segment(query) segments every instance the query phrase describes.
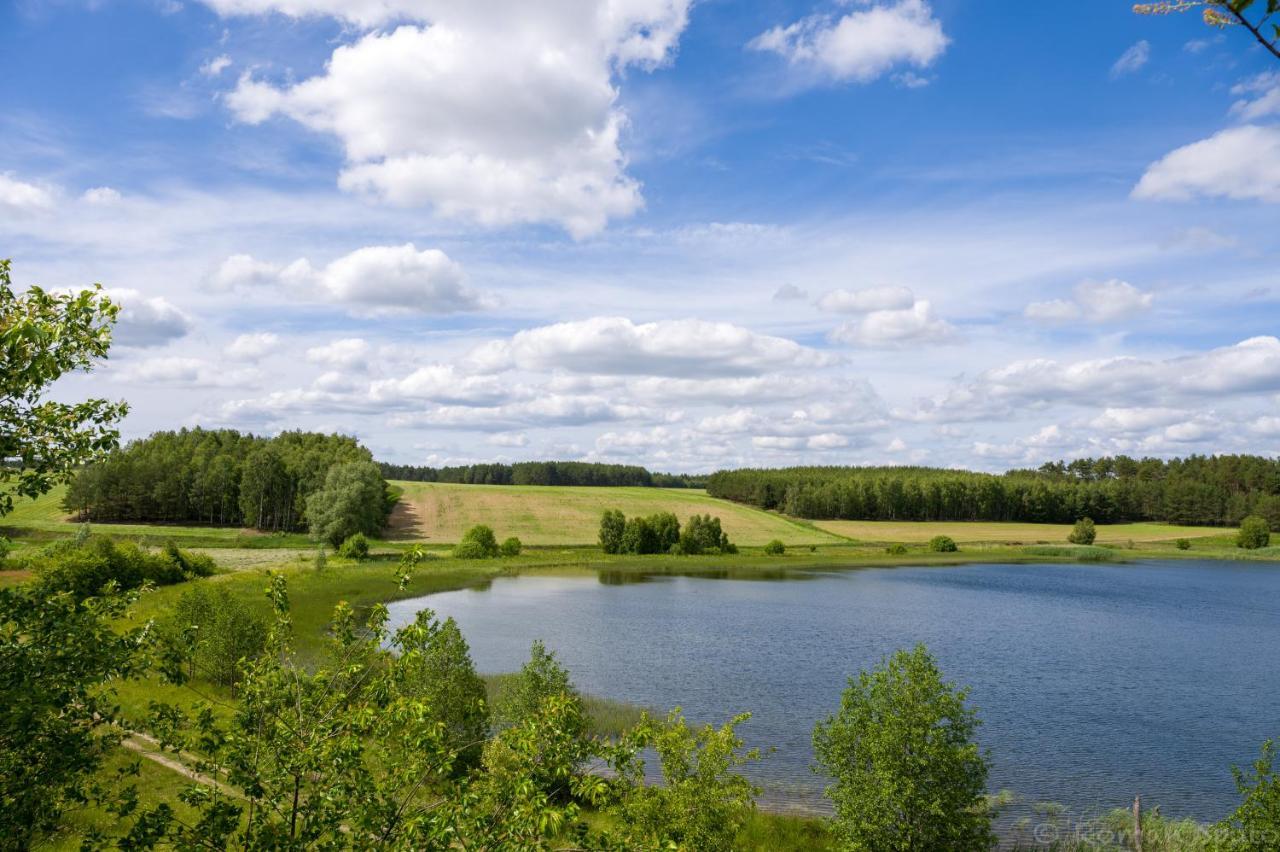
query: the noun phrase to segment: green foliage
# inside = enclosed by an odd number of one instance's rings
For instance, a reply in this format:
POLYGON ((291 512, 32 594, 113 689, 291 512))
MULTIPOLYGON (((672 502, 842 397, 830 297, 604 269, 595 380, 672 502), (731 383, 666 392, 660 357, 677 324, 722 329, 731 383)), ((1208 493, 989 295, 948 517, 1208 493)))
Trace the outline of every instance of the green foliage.
POLYGON ((958 548, 954 540, 948 536, 944 535, 940 535, 932 537, 928 543, 928 547, 931 552, 947 553, 957 552, 958 548))
POLYGON ((268 626, 266 619, 252 610, 241 600, 220 587, 211 588, 202 584, 184 593, 178 600, 163 633, 172 656, 170 662, 187 664, 190 677, 202 677, 221 686, 234 688, 242 679, 244 666, 257 658, 266 646, 268 626))
POLYGON ((626 520, 620 548, 620 553, 633 554, 654 554, 659 552, 658 535, 645 517, 631 517, 626 520))
POLYGON ((601 547, 606 554, 616 554, 621 552, 623 534, 625 530, 626 520, 622 512, 616 509, 605 511, 602 516, 599 535, 599 540, 601 547))
POLYGON ((720 518, 709 515, 695 515, 690 518, 680 536, 681 552, 687 555, 712 554, 730 554, 738 552, 721 528, 720 518))
POLYGON ((208 576, 216 572, 216 565, 209 556, 180 550, 170 542, 161 552, 155 553, 132 543, 114 541, 108 538, 91 537, 81 545, 75 539, 61 540, 31 553, 24 553, 16 566, 31 569, 35 573, 38 586, 47 592, 69 592, 78 599, 98 595, 110 582, 120 589, 134 589, 146 583, 169 585, 200 576, 208 576))
MULTIPOLYGON (((158 432, 82 469, 68 487, 62 507, 82 518, 116 522, 153 522, 248 526, 271 531, 299 531, 308 529, 308 498, 327 487, 327 475, 334 465, 358 462, 372 463, 371 454, 351 437, 291 431, 266 439, 230 430, 185 429, 175 432, 158 432)), ((388 511, 385 491, 373 497, 374 488, 368 488, 369 502, 359 511, 374 514, 388 511)))
POLYGON ((112 622, 123 614, 132 599, 112 594, 99 598, 80 598, 68 593, 18 587, 0 590, 0 844, 15 849, 30 848, 33 840, 57 826, 61 812, 87 798, 91 776, 120 740, 120 730, 112 724, 115 717, 113 684, 135 673, 146 633, 142 630, 116 630, 112 622))
POLYGON ((313 567, 318 572, 324 571, 327 566, 327 554, 323 544, 317 548, 313 561, 313 567))
POLYGON ((424 712, 430 714, 443 729, 445 746, 454 755, 453 772, 462 774, 478 765, 489 730, 490 718, 486 700, 486 686, 475 670, 469 654, 469 648, 453 618, 440 622, 431 610, 421 610, 413 623, 397 631, 392 640, 400 656, 396 669, 396 686, 404 694, 417 696, 423 705, 424 712))
POLYGON ((1073 523, 1087 516, 1099 523, 1154 520, 1183 524, 1235 525, 1248 514, 1258 514, 1280 525, 1280 457, 1218 455, 1169 460, 1123 456, 1050 463, 1036 470, 1011 471, 1002 475, 922 467, 809 467, 720 471, 708 477, 707 490, 710 495, 809 519, 1073 523))
POLYGON ((784 544, 781 540, 773 539, 765 545, 764 550, 765 554, 773 556, 783 555, 786 549, 784 544))
POLYGON ((814 726, 814 747, 819 769, 834 780, 825 792, 835 806, 833 831, 847 848, 920 852, 939 849, 974 850, 989 848, 995 843, 984 798, 988 762, 972 739, 979 722, 975 712, 966 705, 966 691, 946 682, 926 648, 920 644, 912 651, 898 651, 878 668, 850 679, 838 713, 814 726))
POLYGON ((0 406, 0 484, 0 518, 12 510, 14 496, 36 498, 70 477, 76 466, 92 462, 118 446, 117 422, 129 411, 126 403, 95 399, 65 404, 44 398, 53 383, 65 374, 92 370, 98 360, 106 359, 119 307, 104 295, 100 286, 72 293, 50 293, 35 285, 18 295, 12 286, 9 260, 0 259, 0 406))
POLYGON ((306 499, 306 511, 312 537, 317 540, 326 541, 335 547, 354 534, 376 535, 386 524, 389 514, 388 489, 377 465, 368 460, 333 464, 325 476, 324 486, 306 499))
POLYGON ((522 550, 522 543, 518 537, 509 537, 500 544, 499 550, 502 557, 514 557, 519 556, 522 550))
POLYGON ((1190 549, 1192 545, 1190 540, 1185 538, 1180 538, 1175 540, 1175 546, 1180 550, 1185 551, 1190 549))
POLYGON ((717 730, 709 725, 696 730, 690 729, 677 707, 663 722, 645 714, 627 740, 629 758, 618 770, 626 785, 617 805, 610 812, 620 818, 625 848, 706 850, 712 852, 735 850, 737 837, 754 809, 753 798, 759 791, 735 770, 760 758, 757 750, 745 751, 735 728, 751 716, 742 713, 717 730), (645 748, 656 752, 663 776, 661 785, 644 784, 644 763, 634 755, 645 748))
POLYGON ((1276 849, 1280 844, 1280 776, 1275 769, 1275 742, 1269 739, 1262 747, 1260 756, 1254 764, 1252 773, 1246 774, 1237 767, 1233 767, 1235 782, 1243 801, 1233 814, 1215 827, 1214 835, 1219 839, 1214 848, 1223 852, 1262 852, 1276 849))
POLYGON ((904 555, 908 553, 908 549, 905 544, 899 543, 895 543, 885 548, 887 554, 894 555, 904 555))
POLYGON ((492 528, 486 525, 476 525, 468 530, 453 550, 453 557, 461 559, 483 559, 494 558, 500 555, 500 548, 492 528))
POLYGON ((515 680, 507 685, 498 704, 494 709, 495 722, 501 727, 509 727, 537 714, 542 704, 551 696, 564 695, 577 700, 581 698, 571 681, 569 673, 558 661, 554 652, 548 651, 539 639, 532 643, 530 657, 515 680))
POLYGON ((1256 549, 1266 547, 1270 544, 1270 526, 1266 519, 1258 516, 1250 516, 1242 519, 1237 535, 1236 543, 1238 547, 1248 549, 1256 549))
POLYGON ((1094 523, 1090 518, 1086 517, 1078 520, 1074 524, 1072 532, 1068 536, 1068 542, 1077 545, 1093 545, 1096 538, 1096 531, 1094 523))
POLYGON ((368 541, 364 534, 357 532, 342 541, 337 550, 337 555, 341 558, 357 560, 365 560, 369 554, 369 546, 368 541))

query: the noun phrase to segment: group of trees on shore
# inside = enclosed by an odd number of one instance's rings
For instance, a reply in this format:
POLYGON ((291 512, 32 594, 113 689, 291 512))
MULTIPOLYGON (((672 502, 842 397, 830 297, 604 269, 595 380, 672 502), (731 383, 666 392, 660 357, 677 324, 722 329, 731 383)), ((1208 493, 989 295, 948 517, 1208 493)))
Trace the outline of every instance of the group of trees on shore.
POLYGON ((618 509, 603 512, 599 534, 599 541, 605 553, 642 555, 669 553, 675 555, 727 554, 737 553, 737 548, 722 530, 720 519, 709 515, 693 515, 683 527, 672 512, 659 512, 646 517, 636 516, 628 518, 618 509))
POLYGON ((1280 460, 1257 456, 1221 455, 1170 460, 1117 457, 1049 463, 1036 470, 1016 470, 1001 475, 923 467, 804 467, 718 471, 707 478, 708 494, 808 519, 939 521, 994 521, 1072 523, 1086 516, 1100 523, 1159 521, 1183 524, 1236 526, 1247 515, 1263 516, 1273 528, 1280 526, 1280 460))
POLYGON ((700 488, 704 486, 705 476, 682 474, 653 473, 641 466, 572 461, 532 461, 512 463, 486 463, 458 466, 434 467, 379 463, 383 474, 388 479, 456 484, 570 486, 700 488))
POLYGON ((391 508, 386 485, 369 451, 347 436, 291 431, 269 438, 227 430, 195 429, 159 432, 135 442, 80 470, 70 483, 62 507, 83 520, 107 522, 149 522, 247 526, 265 531, 300 531, 312 528, 317 537, 336 543, 357 532, 375 534, 384 524, 391 508))

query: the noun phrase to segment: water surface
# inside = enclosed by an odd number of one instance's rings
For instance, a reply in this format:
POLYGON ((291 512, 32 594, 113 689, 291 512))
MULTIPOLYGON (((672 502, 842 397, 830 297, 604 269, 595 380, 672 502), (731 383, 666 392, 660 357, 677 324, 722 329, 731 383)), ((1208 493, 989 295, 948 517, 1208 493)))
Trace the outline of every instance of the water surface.
POLYGON ((626 584, 591 578, 500 578, 483 588, 438 594, 391 605, 393 623, 403 623, 424 605, 457 620, 483 673, 517 670, 538 637, 558 653, 581 690, 662 709, 680 704, 691 719, 721 723, 739 710, 754 713, 742 731, 751 745, 776 746, 777 752, 749 771, 772 803, 821 808, 821 780, 810 771, 812 724, 836 709, 846 678, 898 648, 926 642, 948 677, 968 686, 983 720, 978 738, 992 754, 991 788, 1011 788, 1029 801, 1054 800, 1083 813, 1127 804, 1136 792, 1168 814, 1218 820, 1237 803, 1229 765, 1251 763, 1264 739, 1280 736, 1280 565, 1180 560, 1122 565, 981 565, 804 572, 784 581, 666 577, 626 584))

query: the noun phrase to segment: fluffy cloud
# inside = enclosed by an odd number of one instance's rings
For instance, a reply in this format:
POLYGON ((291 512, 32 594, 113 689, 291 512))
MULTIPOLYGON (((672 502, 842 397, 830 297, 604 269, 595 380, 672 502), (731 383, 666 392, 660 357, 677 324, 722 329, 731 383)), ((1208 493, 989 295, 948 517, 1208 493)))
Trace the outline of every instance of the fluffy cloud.
POLYGON ((1250 78, 1232 87, 1231 93, 1241 98, 1230 107, 1232 114, 1246 121, 1253 121, 1273 115, 1280 114, 1280 72, 1266 72, 1250 78))
POLYGON ((469 360, 479 370, 498 371, 517 367, 527 369, 561 369, 573 372, 607 375, 637 375, 683 377, 752 376, 769 370, 820 367, 835 363, 832 357, 783 338, 759 334, 732 324, 697 320, 671 320, 637 324, 623 317, 599 317, 580 321, 561 323, 519 332, 508 341, 495 341, 476 350, 469 360))
POLYGON ((114 370, 111 374, 114 379, 120 382, 190 388, 223 388, 251 384, 258 377, 252 370, 228 370, 220 364, 189 357, 164 357, 147 359, 129 364, 122 369, 114 370))
POLYGON ((462 267, 436 248, 419 251, 412 243, 399 246, 373 246, 361 248, 333 261, 321 269, 317 269, 305 258, 283 265, 259 261, 248 255, 234 255, 226 259, 212 277, 213 286, 225 289, 250 288, 267 285, 277 285, 327 301, 345 305, 354 313, 374 316, 392 314, 423 313, 445 314, 478 310, 491 303, 488 298, 466 287, 462 267))
POLYGON ((1174 150, 1148 168, 1132 192, 1134 198, 1143 199, 1185 201, 1198 197, 1219 197, 1275 203, 1280 202, 1280 127, 1244 125, 1225 129, 1208 138, 1174 150))
POLYGON ((910 309, 915 305, 914 295, 910 289, 898 286, 887 286, 853 290, 839 289, 828 292, 818 299, 817 306, 823 310, 838 313, 867 313, 875 311, 890 311, 910 309))
POLYGON ((216 77, 233 64, 230 57, 224 54, 213 58, 203 64, 200 68, 200 72, 206 76, 211 77, 216 77))
POLYGON ((249 361, 256 361, 274 352, 279 348, 280 340, 276 334, 263 332, 242 334, 235 338, 226 349, 226 354, 234 360, 249 361))
POLYGON ((1082 320, 1094 323, 1112 322, 1130 317, 1150 309, 1154 300, 1154 296, 1118 279, 1112 279, 1105 281, 1083 281, 1074 288, 1072 301, 1054 300, 1030 303, 1024 311, 1026 317, 1033 320, 1052 323, 1082 320))
POLYGON ((1110 76, 1115 79, 1137 71, 1149 62, 1151 49, 1148 41, 1140 40, 1125 50, 1112 66, 1110 72, 1110 76))
POLYGON ((374 401, 395 404, 427 401, 443 404, 493 406, 520 394, 508 382, 491 375, 465 375, 452 364, 434 364, 419 368, 403 378, 374 381, 370 390, 370 396, 374 401))
POLYGON ((773 27, 750 42, 749 48, 781 55, 793 66, 820 77, 837 81, 869 82, 904 64, 920 69, 929 67, 942 55, 949 41, 925 0, 899 0, 892 3, 873 3, 837 18, 823 15, 810 16, 790 25, 773 27))
POLYGON ((186 335, 194 324, 191 318, 174 304, 161 297, 148 297, 136 290, 124 288, 108 288, 104 293, 122 307, 113 334, 113 341, 120 346, 141 347, 159 346, 186 335))
POLYGON ((307 361, 321 365, 349 370, 364 370, 368 365, 372 347, 364 340, 359 338, 348 338, 338 340, 326 345, 309 348, 306 353, 307 361))
POLYGON ((48 211, 54 207, 55 197, 53 190, 43 186, 19 180, 10 173, 0 173, 0 212, 6 209, 16 212, 35 212, 48 211))
POLYGON ((629 66, 652 68, 667 60, 687 22, 688 0, 567 0, 553 4, 503 0, 481 4, 443 0, 338 3, 327 0, 207 0, 222 14, 277 12, 337 16, 364 28, 411 20, 393 29, 370 31, 334 51, 323 74, 283 88, 245 74, 225 101, 241 122, 258 123, 281 114, 315 131, 335 135, 345 147, 347 164, 339 178, 340 187, 401 205, 430 204, 442 215, 493 225, 538 222, 557 222, 578 238, 600 231, 609 219, 628 216, 642 205, 640 186, 627 175, 618 137, 628 118, 617 105, 616 74, 629 66))
POLYGON ((104 206, 108 206, 113 205, 121 201, 122 197, 121 193, 113 188, 106 186, 101 186, 86 190, 81 197, 83 201, 91 205, 104 206))
POLYGON ((1280 338, 1263 336, 1203 352, 1163 360, 1117 357, 1064 363, 1044 358, 1022 360, 982 373, 973 381, 960 383, 941 397, 918 401, 915 409, 894 412, 905 419, 942 421, 988 419, 1021 406, 1061 403, 1116 406, 1111 415, 1118 424, 1123 416, 1120 412, 1136 404, 1160 407, 1173 403, 1210 398, 1243 396, 1280 391, 1280 338))
POLYGON ((929 300, 916 300, 909 308, 871 311, 857 319, 845 322, 831 333, 832 339, 850 345, 875 348, 889 348, 913 344, 947 342, 955 337, 955 330, 952 325, 934 316, 929 300))

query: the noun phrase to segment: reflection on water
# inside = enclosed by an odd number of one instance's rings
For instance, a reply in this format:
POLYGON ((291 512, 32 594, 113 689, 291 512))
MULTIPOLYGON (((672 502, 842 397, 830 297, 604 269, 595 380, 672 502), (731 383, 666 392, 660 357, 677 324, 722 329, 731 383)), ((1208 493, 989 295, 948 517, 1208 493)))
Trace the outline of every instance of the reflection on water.
POLYGON ((990 565, 757 573, 727 567, 686 576, 604 573, 599 577, 500 577, 487 586, 391 604, 393 623, 403 623, 424 605, 458 620, 482 672, 513 671, 524 662, 531 641, 539 637, 565 661, 580 689, 660 709, 680 705, 691 719, 720 723, 743 709, 754 714, 741 731, 750 744, 778 749, 750 773, 772 802, 819 807, 822 780, 811 773, 811 726, 837 708, 845 679, 895 650, 924 641, 949 677, 967 686, 984 722, 979 739, 993 754, 992 789, 1011 788, 1030 801, 1053 800, 1083 812, 1125 805, 1137 792, 1167 813, 1217 820, 1237 803, 1229 765, 1250 763, 1266 737, 1280 736, 1280 593, 1280 566, 1181 561, 1130 565, 990 565))

